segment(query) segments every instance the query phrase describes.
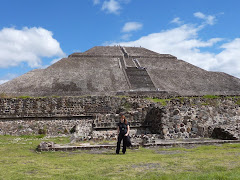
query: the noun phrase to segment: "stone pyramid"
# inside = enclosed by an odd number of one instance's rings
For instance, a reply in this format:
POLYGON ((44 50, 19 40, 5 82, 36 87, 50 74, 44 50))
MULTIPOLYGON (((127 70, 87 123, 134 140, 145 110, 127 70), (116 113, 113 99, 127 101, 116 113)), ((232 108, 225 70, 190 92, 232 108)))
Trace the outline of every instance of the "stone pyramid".
POLYGON ((137 92, 144 92, 145 94, 162 92, 175 93, 182 96, 211 94, 214 95, 240 95, 240 79, 221 72, 213 72, 207 71, 178 59, 174 56, 167 54, 160 54, 141 47, 102 46, 96 46, 85 52, 81 53, 74 53, 68 56, 68 58, 64 58, 45 69, 39 69, 31 71, 4 84, 0 85, 0 93, 18 96, 22 95, 35 96, 70 96, 93 95, 112 95, 137 92))

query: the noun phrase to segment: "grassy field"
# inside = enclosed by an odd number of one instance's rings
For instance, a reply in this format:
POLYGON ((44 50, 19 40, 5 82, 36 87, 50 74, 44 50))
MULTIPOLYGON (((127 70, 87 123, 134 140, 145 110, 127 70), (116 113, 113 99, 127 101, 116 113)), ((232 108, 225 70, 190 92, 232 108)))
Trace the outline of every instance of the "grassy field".
POLYGON ((35 148, 42 141, 53 141, 60 144, 69 143, 69 138, 53 138, 49 139, 36 137, 24 137, 0 136, 0 179, 69 179, 156 179, 226 179, 240 179, 240 144, 227 144, 216 146, 201 146, 189 148, 151 148, 149 149, 141 148, 137 150, 127 150, 126 154, 115 155, 114 150, 96 151, 53 152, 36 152, 35 148))

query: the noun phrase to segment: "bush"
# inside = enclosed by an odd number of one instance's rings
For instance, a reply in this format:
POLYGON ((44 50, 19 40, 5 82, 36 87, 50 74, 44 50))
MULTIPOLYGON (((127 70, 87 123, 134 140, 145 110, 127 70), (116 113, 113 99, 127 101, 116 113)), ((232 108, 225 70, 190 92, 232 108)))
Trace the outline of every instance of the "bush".
POLYGON ((72 134, 76 132, 76 126, 76 125, 72 127, 74 128, 71 128, 70 133, 72 134))
POLYGON ((38 132, 39 135, 46 135, 47 134, 47 130, 45 128, 43 129, 39 129, 38 132))
POLYGON ((64 134, 69 134, 69 131, 65 128, 64 130, 64 134))

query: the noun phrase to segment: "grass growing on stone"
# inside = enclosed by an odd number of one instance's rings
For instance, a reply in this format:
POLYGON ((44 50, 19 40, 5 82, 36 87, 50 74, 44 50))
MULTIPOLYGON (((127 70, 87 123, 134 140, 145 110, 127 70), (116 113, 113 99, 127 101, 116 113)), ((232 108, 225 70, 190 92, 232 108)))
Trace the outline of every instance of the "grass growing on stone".
POLYGON ((214 95, 204 95, 203 98, 208 99, 216 99, 220 98, 220 96, 214 95))
POLYGON ((129 102, 125 102, 123 105, 123 107, 127 110, 129 110, 133 107, 132 106, 129 102))
POLYGON ((22 99, 33 99, 33 97, 29 96, 19 96, 15 98, 22 99))
POLYGON ((116 95, 118 96, 113 96, 115 97, 122 98, 120 99, 125 98, 129 98, 129 96, 123 95, 116 95))
POLYGON ((237 99, 236 102, 237 105, 240 105, 240 99, 237 99))
POLYGON ((166 106, 168 101, 170 101, 170 99, 164 99, 152 98, 146 97, 148 98, 144 98, 146 99, 156 103, 161 103, 162 106, 166 106))
POLYGON ((0 93, 0 98, 7 98, 8 96, 4 93, 0 93))
POLYGON ((0 178, 5 180, 10 179, 185 179, 240 179, 240 144, 226 144, 219 146, 200 146, 193 148, 152 148, 148 149, 142 148, 138 150, 128 150, 125 155, 115 155, 113 150, 100 151, 84 151, 62 152, 45 152, 39 153, 34 150, 41 141, 53 141, 60 144, 69 143, 69 138, 52 138, 48 139, 39 137, 28 136, 22 137, 0 136, 0 178))

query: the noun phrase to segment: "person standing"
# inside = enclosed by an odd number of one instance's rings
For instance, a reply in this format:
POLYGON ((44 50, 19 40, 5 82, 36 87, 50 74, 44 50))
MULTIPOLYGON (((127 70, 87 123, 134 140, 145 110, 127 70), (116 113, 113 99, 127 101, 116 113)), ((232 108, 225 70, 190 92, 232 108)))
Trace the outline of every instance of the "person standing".
POLYGON ((121 141, 123 140, 123 147, 122 151, 124 155, 126 151, 127 139, 129 137, 127 137, 129 134, 130 128, 129 124, 126 119, 124 115, 121 115, 120 118, 120 123, 119 121, 117 129, 118 139, 116 153, 117 154, 119 154, 121 141))

